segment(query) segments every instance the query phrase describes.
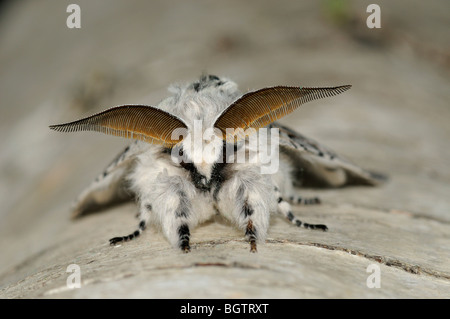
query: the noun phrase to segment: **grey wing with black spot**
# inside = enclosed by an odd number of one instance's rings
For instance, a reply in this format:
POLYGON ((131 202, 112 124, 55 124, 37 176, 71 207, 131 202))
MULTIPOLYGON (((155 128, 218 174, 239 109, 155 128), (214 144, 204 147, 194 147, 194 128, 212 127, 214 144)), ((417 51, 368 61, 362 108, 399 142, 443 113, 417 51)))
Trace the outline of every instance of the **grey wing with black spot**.
POLYGON ((78 197, 72 207, 72 218, 78 218, 88 214, 97 212, 109 207, 131 200, 135 197, 128 188, 127 176, 133 168, 136 161, 136 156, 143 152, 143 147, 139 141, 135 141, 124 149, 106 168, 78 197))
POLYGON ((358 166, 338 155, 334 151, 303 135, 284 126, 277 123, 273 123, 268 127, 279 128, 280 146, 280 152, 286 155, 294 169, 293 174, 294 186, 305 187, 342 187, 348 185, 367 185, 374 186, 387 179, 384 175, 366 170, 358 166))

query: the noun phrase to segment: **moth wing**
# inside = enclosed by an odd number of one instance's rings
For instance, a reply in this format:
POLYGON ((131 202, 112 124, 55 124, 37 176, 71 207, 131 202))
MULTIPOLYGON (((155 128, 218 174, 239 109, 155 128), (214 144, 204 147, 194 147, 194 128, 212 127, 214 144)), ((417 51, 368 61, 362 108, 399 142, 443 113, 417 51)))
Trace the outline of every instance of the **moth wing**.
POLYGON ((116 157, 106 168, 78 197, 72 207, 72 218, 78 218, 88 214, 97 212, 118 204, 134 199, 135 195, 129 190, 127 176, 133 168, 135 164, 137 156, 144 151, 144 146, 137 141, 128 146, 120 153, 116 157))
POLYGON ((273 123, 268 127, 279 128, 280 152, 286 155, 291 164, 294 167, 293 176, 295 186, 310 187, 342 187, 348 185, 367 185, 374 186, 379 184, 387 178, 384 175, 366 170, 360 167, 339 155, 332 150, 321 144, 291 129, 277 123, 273 123))

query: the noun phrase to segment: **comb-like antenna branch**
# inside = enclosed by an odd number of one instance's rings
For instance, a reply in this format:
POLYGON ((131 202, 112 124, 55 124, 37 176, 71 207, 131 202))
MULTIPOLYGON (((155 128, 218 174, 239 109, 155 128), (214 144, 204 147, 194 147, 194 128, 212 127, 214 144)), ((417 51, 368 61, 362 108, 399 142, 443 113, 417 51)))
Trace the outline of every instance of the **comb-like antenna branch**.
POLYGON ((226 139, 226 128, 232 128, 234 129, 241 128, 245 130, 249 128, 260 129, 292 112, 301 105, 309 101, 339 94, 351 88, 351 84, 342 86, 317 88, 309 88, 281 86, 266 88, 245 94, 231 105, 218 116, 214 125, 223 132, 223 138, 226 139))
POLYGON ((166 147, 172 147, 180 141, 171 139, 173 131, 178 128, 188 128, 182 120, 175 116, 160 109, 145 105, 124 105, 115 107, 82 119, 68 123, 55 125, 51 125, 50 129, 61 132, 95 131, 116 136, 141 140, 150 143, 162 145, 166 147))

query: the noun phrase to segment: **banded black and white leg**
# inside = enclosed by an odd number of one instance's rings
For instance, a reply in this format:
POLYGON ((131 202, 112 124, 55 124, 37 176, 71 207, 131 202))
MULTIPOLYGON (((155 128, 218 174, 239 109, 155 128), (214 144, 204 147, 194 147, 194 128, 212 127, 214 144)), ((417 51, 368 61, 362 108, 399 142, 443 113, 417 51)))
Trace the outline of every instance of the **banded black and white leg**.
POLYGON ((192 183, 186 182, 184 177, 173 175, 169 176, 167 170, 163 170, 152 183, 153 187, 149 188, 148 195, 142 195, 147 196, 148 202, 152 202, 152 218, 156 223, 160 225, 164 235, 169 242, 174 248, 178 248, 185 252, 189 252, 191 248, 190 245, 190 230, 198 224, 199 220, 197 215, 193 211, 192 200, 196 198, 197 194, 197 189, 192 183))
POLYGON ((294 195, 289 197, 289 201, 294 204, 310 205, 314 205, 321 204, 321 202, 320 198, 316 197, 303 197, 296 195, 294 195))
POLYGON ((250 245, 250 252, 254 253, 257 252, 257 244, 265 240, 269 223, 270 214, 267 202, 268 199, 259 190, 261 186, 258 181, 252 181, 254 185, 245 181, 238 187, 237 191, 233 186, 229 189, 225 188, 222 194, 226 198, 223 203, 221 203, 221 211, 225 217, 229 219, 241 229, 244 231, 245 237, 250 245), (229 197, 229 192, 234 189, 236 195, 232 198, 229 197), (226 201, 231 198, 231 202, 226 201))
POLYGON ((179 247, 182 251, 186 253, 190 252, 190 233, 189 226, 186 224, 181 224, 178 228, 179 243, 179 247))
POLYGON ((286 201, 285 201, 281 195, 280 191, 276 188, 275 190, 277 197, 278 204, 277 211, 288 219, 290 222, 298 227, 302 227, 308 229, 316 229, 324 231, 325 231, 329 230, 327 226, 322 224, 311 224, 300 221, 292 212, 291 205, 286 201))
POLYGON ((174 247, 177 247, 186 253, 190 252, 190 227, 194 226, 194 218, 192 211, 191 200, 186 191, 179 189, 169 196, 166 203, 160 213, 160 219, 162 222, 163 231, 168 239, 174 247))
POLYGON ((256 229, 253 223, 253 218, 252 220, 251 215, 254 213, 253 208, 249 205, 247 201, 246 201, 243 206, 240 218, 244 217, 246 220, 245 236, 248 241, 250 244, 250 252, 257 252, 257 234, 256 229))
POLYGON ((144 204, 146 205, 141 205, 141 208, 138 214, 139 219, 140 219, 138 227, 139 228, 132 233, 126 236, 121 236, 112 238, 109 240, 110 244, 111 245, 115 245, 118 243, 129 241, 136 238, 140 236, 141 233, 145 230, 147 225, 150 218, 152 207, 150 204, 144 204))

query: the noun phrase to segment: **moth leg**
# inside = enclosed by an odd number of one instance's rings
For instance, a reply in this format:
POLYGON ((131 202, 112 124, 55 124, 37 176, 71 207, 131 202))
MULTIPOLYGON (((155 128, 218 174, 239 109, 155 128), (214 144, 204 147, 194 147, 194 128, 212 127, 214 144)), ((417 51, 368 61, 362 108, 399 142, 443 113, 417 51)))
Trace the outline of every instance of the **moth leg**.
POLYGON ((148 171, 143 171, 141 176, 136 176, 138 193, 142 202, 148 202, 152 204, 152 220, 160 226, 165 237, 174 248, 180 249, 184 252, 189 252, 191 248, 190 245, 190 231, 199 223, 199 215, 195 214, 192 202, 197 196, 196 187, 189 181, 187 181, 185 176, 177 175, 178 171, 171 171, 171 176, 166 168, 162 172, 158 173, 156 177, 147 175, 148 171))
POLYGON ((121 242, 129 241, 140 236, 141 233, 145 230, 149 220, 152 207, 149 203, 145 207, 141 208, 138 214, 138 216, 140 220, 138 227, 139 228, 132 233, 126 236, 122 236, 111 238, 109 241, 111 246, 121 242))
POLYGON ((249 218, 247 225, 245 234, 250 244, 250 252, 254 252, 253 253, 257 252, 257 247, 256 242, 257 238, 256 235, 256 231, 253 225, 253 221, 250 219, 249 218))
POLYGON ((190 252, 190 242, 189 244, 190 238, 190 233, 189 228, 187 224, 183 224, 178 227, 179 245, 179 247, 182 251, 186 253, 190 252))
POLYGON ((277 209, 278 213, 279 213, 286 217, 290 222, 298 227, 303 227, 307 229, 317 229, 325 231, 329 230, 327 226, 322 224, 313 224, 305 223, 301 221, 296 217, 293 215, 292 211, 291 206, 288 202, 284 200, 279 191, 275 190, 277 194, 278 207, 277 209))
POLYGON ((303 197, 296 195, 295 196, 291 196, 289 197, 289 201, 294 204, 310 205, 321 204, 321 202, 320 198, 316 197, 303 197))
POLYGON ((187 254, 191 250, 190 243, 190 228, 195 226, 196 217, 193 213, 190 197, 187 190, 185 191, 178 183, 176 190, 171 193, 166 193, 166 203, 161 203, 164 205, 160 205, 161 210, 158 212, 159 218, 162 222, 162 226, 164 234, 172 245, 172 246, 177 247, 187 254))
POLYGON ((262 240, 259 238, 260 232, 265 233, 267 229, 264 225, 263 216, 261 216, 261 213, 255 212, 254 208, 248 203, 248 200, 245 200, 244 204, 238 214, 233 217, 240 226, 245 230, 245 239, 249 242, 250 246, 250 252, 254 253, 257 252, 257 241, 262 240))
POLYGON ((242 187, 238 190, 237 201, 238 205, 234 211, 232 217, 237 224, 245 231, 245 236, 250 245, 250 252, 254 253, 257 252, 257 242, 261 242, 265 239, 268 227, 270 214, 266 205, 260 204, 264 201, 258 196, 254 196, 258 193, 253 190, 243 192, 242 187), (242 195, 242 194, 247 193, 249 194, 242 195))

